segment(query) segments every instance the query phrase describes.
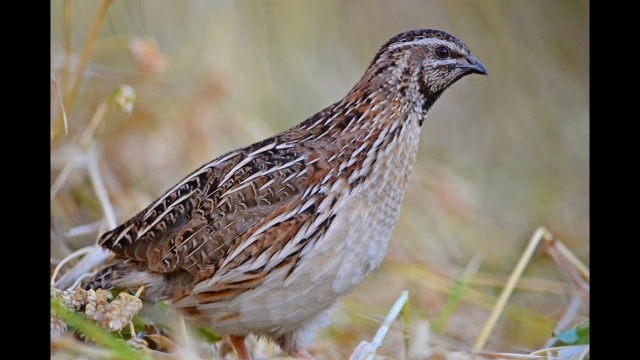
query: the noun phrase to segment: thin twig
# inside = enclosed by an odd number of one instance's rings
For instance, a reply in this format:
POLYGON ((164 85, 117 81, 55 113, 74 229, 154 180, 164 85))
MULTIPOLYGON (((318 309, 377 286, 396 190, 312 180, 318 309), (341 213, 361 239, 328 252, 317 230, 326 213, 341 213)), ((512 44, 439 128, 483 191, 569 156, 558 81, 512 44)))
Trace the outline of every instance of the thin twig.
MULTIPOLYGON (((569 304, 563 315, 555 326, 554 331, 555 335, 559 333, 569 326, 570 322, 574 319, 582 303, 582 299, 588 296, 589 292, 589 271, 587 267, 560 241, 556 239, 550 240, 546 250, 551 256, 562 272, 568 276, 570 280, 571 289, 577 288, 577 291, 573 290, 573 295, 569 304)), ((550 337, 545 344, 546 347, 551 346, 556 339, 554 337, 550 337)))
POLYGON ((60 289, 67 288, 72 284, 78 283, 78 279, 83 279, 85 274, 86 274, 95 266, 105 261, 108 257, 109 253, 98 245, 94 245, 87 247, 91 250, 55 283, 55 287, 60 289))
POLYGON ((80 161, 82 154, 72 154, 70 159, 66 161, 63 167, 53 184, 50 191, 50 200, 53 200, 62 186, 65 182, 77 162, 81 162, 80 161))
POLYGON ((61 110, 65 132, 65 135, 68 135, 68 121, 61 91, 53 73, 50 74, 51 80, 54 85, 56 92, 58 102, 61 110))
POLYGON ((375 355, 376 349, 380 347, 382 342, 392 323, 404 307, 408 299, 408 291, 403 291, 392 307, 378 330, 371 343, 368 343, 364 341, 359 344, 350 357, 350 360, 355 360, 359 359, 372 360, 375 355))
POLYGON ((578 270, 587 282, 590 278, 590 272, 587 266, 578 259, 562 242, 558 241, 554 241, 553 244, 557 249, 564 257, 568 259, 571 264, 578 269, 578 270))
POLYGON ((71 158, 66 161, 64 166, 52 186, 50 193, 50 200, 53 200, 64 183, 72 170, 78 163, 83 164, 86 159, 89 146, 97 128, 104 118, 109 108, 109 99, 104 99, 98 106, 89 123, 85 128, 79 140, 80 149, 79 153, 71 156, 71 158))
POLYGON ((80 138, 79 143, 82 149, 86 149, 90 144, 99 125, 105 117, 109 108, 109 103, 112 99, 111 95, 99 104, 91 119, 89 123, 85 128, 80 138))
MULTIPOLYGON (((568 306, 563 315, 558 322, 553 332, 557 334, 566 329, 570 322, 576 315, 583 300, 578 296, 573 296, 568 306)), ((556 341, 556 337, 550 337, 545 343, 544 348, 549 347, 556 341)))
POLYGON ((114 210, 108 196, 107 191, 101 176, 96 153, 92 152, 87 165, 91 181, 104 213, 107 221, 108 228, 111 229, 115 228, 117 224, 114 210))
MULTIPOLYGON (((101 177, 97 158, 96 151, 92 149, 89 153, 86 164, 94 190, 95 191, 107 220, 108 227, 113 230, 117 225, 114 210, 108 197, 106 189, 101 177)), ((80 275, 86 273, 92 268, 99 264, 103 263, 107 259, 109 255, 107 251, 96 245, 94 245, 89 253, 60 279, 56 286, 63 287, 66 283, 74 281, 80 275)))
POLYGON ((546 251, 551 257, 563 276, 568 279, 572 293, 580 295, 586 298, 589 293, 589 284, 587 283, 573 264, 558 248, 559 241, 553 241, 547 246, 546 251))
POLYGON ((378 347, 380 346, 390 327, 393 322, 403 308, 408 299, 408 291, 403 291, 392 307, 375 335, 372 343, 378 347))
POLYGON ((89 234, 97 231, 100 226, 101 221, 95 221, 90 223, 73 227, 66 232, 65 236, 70 238, 83 235, 89 234))
POLYGON ((93 246, 89 246, 77 250, 70 254, 60 261, 54 270, 53 275, 52 273, 50 285, 54 287, 55 281, 55 279, 61 267, 69 261, 73 259, 74 258, 81 256, 89 252, 93 246))
POLYGON ((91 273, 86 273, 77 277, 73 284, 66 289, 67 290, 72 290, 76 289, 84 279, 92 277, 95 274, 91 273))
POLYGON ((144 284, 143 286, 140 286, 137 291, 135 295, 133 296, 138 297, 141 295, 145 288, 144 284))

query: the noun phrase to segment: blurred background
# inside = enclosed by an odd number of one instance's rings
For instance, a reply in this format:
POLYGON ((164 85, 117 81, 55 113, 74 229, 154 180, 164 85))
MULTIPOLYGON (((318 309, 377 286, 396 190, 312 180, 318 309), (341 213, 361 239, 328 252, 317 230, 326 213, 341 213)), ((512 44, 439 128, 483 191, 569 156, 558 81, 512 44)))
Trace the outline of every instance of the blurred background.
MULTIPOLYGON (((90 38, 103 2, 51 0, 51 187, 72 157, 88 148, 97 150, 99 166, 118 222, 128 219, 200 165, 232 149, 257 141, 293 126, 344 96, 361 76, 378 48, 391 37, 408 29, 431 28, 443 29, 464 41, 489 71, 489 77, 468 76, 449 88, 431 110, 422 132, 420 149, 385 262, 333 312, 333 325, 320 333, 312 351, 333 358, 346 358, 361 340, 370 340, 401 290, 408 290, 412 321, 431 321, 433 335, 444 346, 470 348, 507 278, 537 227, 544 226, 588 266, 589 256, 589 1, 421 0, 229 1, 114 1, 109 4, 94 41, 90 38), (451 286, 471 261, 479 266, 468 287, 477 294, 464 296, 453 309, 444 307, 454 294, 451 286), (120 111, 107 100, 121 83, 133 87, 136 97, 131 113, 120 111), (92 118, 100 119, 90 137, 82 140, 92 118), (65 104, 66 122, 61 115, 61 101, 65 104)), ((566 278, 548 254, 538 250, 525 271, 523 282, 532 286, 518 288, 485 348, 503 351, 541 348, 568 306, 570 288, 566 278)), ((83 166, 72 166, 55 186, 51 204, 51 260, 53 265, 73 250, 95 243, 100 231, 106 230, 105 215, 83 166)), ((402 326, 397 321, 378 353, 395 359, 402 344, 402 326)), ((580 308, 574 322, 588 318, 588 302, 580 308)))

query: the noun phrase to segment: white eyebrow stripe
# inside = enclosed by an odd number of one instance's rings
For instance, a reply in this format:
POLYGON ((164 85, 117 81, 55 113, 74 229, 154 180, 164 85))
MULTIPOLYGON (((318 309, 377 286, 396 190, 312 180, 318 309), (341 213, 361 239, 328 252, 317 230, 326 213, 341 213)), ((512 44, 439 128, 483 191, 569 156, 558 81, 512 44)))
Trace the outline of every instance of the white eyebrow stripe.
POLYGON ((452 45, 458 48, 456 44, 446 40, 434 38, 423 38, 421 39, 415 40, 407 42, 396 43, 390 46, 389 45, 389 49, 396 49, 404 47, 410 47, 422 45, 438 45, 447 46, 451 47, 452 45))

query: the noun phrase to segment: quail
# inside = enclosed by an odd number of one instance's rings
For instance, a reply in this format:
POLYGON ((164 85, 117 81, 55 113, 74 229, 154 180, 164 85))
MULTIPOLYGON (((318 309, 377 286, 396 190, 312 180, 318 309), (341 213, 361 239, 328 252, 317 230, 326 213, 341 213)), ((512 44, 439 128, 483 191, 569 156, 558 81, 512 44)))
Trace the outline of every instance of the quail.
POLYGON ((428 28, 403 32, 391 38, 376 53, 362 77, 343 98, 293 127, 269 138, 229 152, 201 166, 133 217, 100 237, 99 244, 113 254, 109 264, 90 279, 85 288, 145 288, 143 296, 153 301, 169 300, 174 307, 197 324, 229 336, 240 360, 252 358, 243 340, 250 334, 270 338, 285 352, 296 358, 313 359, 307 350, 317 330, 328 325, 328 311, 380 264, 399 216, 402 198, 416 157, 421 129, 429 110, 445 89, 468 74, 487 74, 487 70, 462 41, 443 31, 428 28))

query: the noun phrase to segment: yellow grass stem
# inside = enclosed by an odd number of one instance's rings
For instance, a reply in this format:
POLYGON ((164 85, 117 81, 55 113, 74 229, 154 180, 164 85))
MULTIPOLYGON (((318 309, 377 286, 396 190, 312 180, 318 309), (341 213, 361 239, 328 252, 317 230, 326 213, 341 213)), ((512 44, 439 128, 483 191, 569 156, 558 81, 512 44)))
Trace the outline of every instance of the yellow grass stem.
POLYGON ((188 333, 187 330, 186 324, 183 316, 179 316, 178 321, 179 321, 180 333, 181 333, 183 338, 184 344, 187 349, 191 349, 190 338, 188 333))
POLYGON ((495 325, 500 314, 504 309, 507 301, 512 293, 526 266, 529 262, 535 250, 540 242, 543 238, 552 239, 551 234, 543 227, 539 227, 535 232, 530 241, 527 247, 520 258, 514 270, 511 274, 490 315, 483 327, 473 346, 473 350, 477 351, 482 349, 495 325))
POLYGON ((102 121, 108 110, 108 100, 105 100, 99 104, 90 121, 80 138, 79 143, 82 150, 78 155, 74 156, 70 159, 67 159, 61 171, 51 188, 50 193, 50 200, 53 200, 71 172, 71 171, 77 164, 77 162, 84 160, 84 156, 89 145, 98 126, 102 121))
MULTIPOLYGON (((72 0, 64 0, 63 19, 63 34, 62 38, 63 56, 63 64, 61 80, 61 87, 66 90, 67 77, 70 65, 72 50, 72 31, 71 27, 72 19, 72 0)), ((64 110, 63 106, 61 110, 64 110)))
MULTIPOLYGON (((454 291, 456 286, 455 282, 426 270, 410 265, 400 265, 394 266, 392 271, 396 271, 408 279, 442 293, 451 295, 454 291)), ((548 332, 552 330, 555 323, 554 319, 516 305, 508 305, 504 311, 505 316, 515 320, 523 322, 548 332)), ((461 299, 466 302, 485 309, 491 309, 495 303, 495 298, 473 289, 469 287, 465 292, 461 294, 461 299)))
MULTIPOLYGON (((83 77, 86 66, 93 52, 97 38, 105 18, 110 4, 113 0, 103 0, 94 20, 84 45, 83 51, 80 55, 78 64, 71 85, 71 87, 64 100, 64 107, 69 112, 71 112, 71 108, 83 77)), ((52 140, 55 136, 55 130, 52 133, 52 140)))
POLYGON ((577 268, 580 273, 585 279, 588 282, 590 278, 590 272, 587 266, 576 257, 562 242, 558 241, 554 241, 553 244, 563 256, 565 256, 573 266, 577 268))
POLYGON ((70 109, 73 102, 83 76, 85 68, 92 53, 99 33, 107 13, 108 8, 112 0, 103 0, 96 16, 93 22, 88 36, 85 43, 82 53, 80 54, 78 67, 76 70, 74 78, 69 93, 65 102, 66 108, 70 109))
POLYGON ((100 103, 96 109, 89 123, 85 128, 80 138, 79 143, 83 150, 87 148, 91 141, 99 125, 102 121, 106 115, 109 108, 109 97, 100 103))
POLYGON ((139 297, 141 295, 145 288, 144 284, 143 286, 140 286, 140 287, 137 291, 134 296, 137 297, 139 297))
POLYGON ((63 101, 63 97, 58 82, 57 82, 53 73, 51 73, 51 80, 55 88, 56 92, 56 96, 61 110, 60 110, 63 118, 63 122, 65 133, 65 135, 68 135, 68 120, 66 114, 66 112, 63 101))
MULTIPOLYGON (((559 282, 540 278, 521 278, 515 289, 522 290, 559 295, 566 294, 567 290, 565 285, 559 282)), ((478 273, 469 279, 469 284, 472 285, 479 286, 498 287, 502 288, 505 282, 504 277, 495 276, 488 274, 478 273)))
POLYGON ((405 356, 408 357, 410 347, 411 333, 411 322, 409 302, 408 297, 402 308, 403 336, 405 352, 405 356))

